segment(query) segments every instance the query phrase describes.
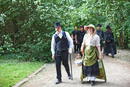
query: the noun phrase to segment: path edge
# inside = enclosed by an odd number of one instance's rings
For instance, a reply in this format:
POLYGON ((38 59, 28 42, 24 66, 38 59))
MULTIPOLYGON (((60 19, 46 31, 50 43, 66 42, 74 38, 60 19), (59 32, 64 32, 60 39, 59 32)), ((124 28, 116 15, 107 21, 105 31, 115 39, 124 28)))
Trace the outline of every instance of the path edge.
POLYGON ((42 66, 34 72, 28 76, 26 77, 22 80, 17 83, 13 86, 11 87, 19 87, 30 80, 32 78, 42 71, 44 69, 45 69, 46 64, 45 64, 42 66))

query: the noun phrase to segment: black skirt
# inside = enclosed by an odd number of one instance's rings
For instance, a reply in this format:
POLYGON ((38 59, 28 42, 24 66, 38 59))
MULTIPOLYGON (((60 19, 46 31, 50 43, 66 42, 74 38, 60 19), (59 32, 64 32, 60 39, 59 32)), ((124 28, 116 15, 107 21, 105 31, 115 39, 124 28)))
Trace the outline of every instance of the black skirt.
POLYGON ((87 76, 95 76, 99 75, 99 69, 98 60, 96 63, 91 66, 83 66, 85 65, 82 66, 83 72, 84 75, 87 76))

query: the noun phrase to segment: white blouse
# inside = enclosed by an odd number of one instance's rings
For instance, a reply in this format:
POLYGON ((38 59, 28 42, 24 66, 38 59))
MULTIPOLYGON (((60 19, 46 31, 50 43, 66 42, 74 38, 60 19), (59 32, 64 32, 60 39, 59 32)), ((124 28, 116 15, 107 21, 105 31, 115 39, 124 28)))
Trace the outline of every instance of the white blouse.
POLYGON ((94 36, 90 36, 90 34, 85 34, 83 39, 82 46, 87 46, 85 45, 90 46, 100 46, 100 38, 96 33, 94 36))

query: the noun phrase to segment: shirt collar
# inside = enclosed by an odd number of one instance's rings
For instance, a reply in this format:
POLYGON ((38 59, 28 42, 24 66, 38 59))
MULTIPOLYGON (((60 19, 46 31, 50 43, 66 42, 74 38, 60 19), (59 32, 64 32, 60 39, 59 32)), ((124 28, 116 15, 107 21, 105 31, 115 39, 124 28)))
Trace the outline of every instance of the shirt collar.
POLYGON ((61 32, 57 32, 57 30, 55 34, 62 34, 63 31, 61 29, 61 32))

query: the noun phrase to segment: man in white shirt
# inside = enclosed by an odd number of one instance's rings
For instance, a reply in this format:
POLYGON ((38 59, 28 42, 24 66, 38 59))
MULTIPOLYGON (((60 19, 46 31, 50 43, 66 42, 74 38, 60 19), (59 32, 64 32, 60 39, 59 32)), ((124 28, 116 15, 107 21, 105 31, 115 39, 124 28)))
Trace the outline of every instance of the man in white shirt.
POLYGON ((55 61, 56 65, 57 79, 56 84, 58 84, 62 82, 61 76, 62 78, 61 71, 61 62, 62 62, 68 75, 69 80, 70 79, 73 77, 70 75, 70 71, 68 61, 68 53, 72 54, 70 53, 72 53, 73 45, 73 41, 68 32, 66 32, 62 31, 62 30, 61 26, 59 22, 55 23, 55 30, 56 30, 55 34, 53 34, 51 43, 51 47, 52 57, 55 61))

